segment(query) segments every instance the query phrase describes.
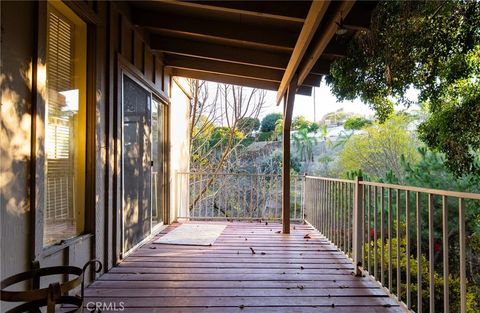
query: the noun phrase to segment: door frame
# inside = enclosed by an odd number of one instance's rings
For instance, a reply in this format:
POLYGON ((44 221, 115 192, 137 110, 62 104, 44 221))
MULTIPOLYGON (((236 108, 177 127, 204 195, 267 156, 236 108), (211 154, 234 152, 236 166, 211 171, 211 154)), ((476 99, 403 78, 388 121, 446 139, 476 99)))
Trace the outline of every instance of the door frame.
MULTIPOLYGON (((117 263, 154 236, 166 227, 166 220, 163 221, 163 225, 160 224, 155 227, 150 227, 150 234, 127 251, 124 250, 124 243, 123 190, 123 125, 123 77, 125 75, 150 93, 151 102, 154 98, 164 105, 168 113, 170 102, 164 93, 158 90, 156 86, 145 78, 143 73, 121 55, 117 52, 117 66, 115 75, 117 82, 116 102, 117 104, 114 108, 114 131, 116 140, 114 144, 115 148, 114 154, 115 158, 113 165, 113 180, 114 188, 112 197, 113 201, 113 219, 115 226, 113 234, 114 247, 116 259, 114 263, 117 263)), ((169 149, 170 137, 167 131, 165 158, 166 165, 165 174, 168 178, 170 171, 169 156, 169 149)), ((164 216, 169 213, 170 205, 169 197, 166 195, 166 205, 163 212, 164 216)), ((164 191, 169 194, 169 181, 164 191)), ((166 117, 165 124, 169 126, 169 117, 166 117)))

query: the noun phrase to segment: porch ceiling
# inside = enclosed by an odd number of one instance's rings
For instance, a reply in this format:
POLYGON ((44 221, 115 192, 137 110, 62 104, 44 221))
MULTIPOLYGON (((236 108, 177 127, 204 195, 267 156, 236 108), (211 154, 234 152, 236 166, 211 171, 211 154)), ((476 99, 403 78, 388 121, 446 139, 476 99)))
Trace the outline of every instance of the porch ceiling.
POLYGON ((297 93, 310 95, 313 86, 319 86, 322 76, 328 74, 330 65, 334 60, 344 55, 349 41, 357 30, 368 27, 371 13, 376 5, 376 1, 233 1, 183 1, 158 0, 154 1, 131 1, 132 19, 135 24, 149 35, 151 48, 155 51, 164 55, 165 63, 173 75, 241 85, 278 91, 277 102, 283 97, 290 82, 296 74, 298 85, 297 93), (338 27, 342 27, 344 34, 337 34, 338 27))

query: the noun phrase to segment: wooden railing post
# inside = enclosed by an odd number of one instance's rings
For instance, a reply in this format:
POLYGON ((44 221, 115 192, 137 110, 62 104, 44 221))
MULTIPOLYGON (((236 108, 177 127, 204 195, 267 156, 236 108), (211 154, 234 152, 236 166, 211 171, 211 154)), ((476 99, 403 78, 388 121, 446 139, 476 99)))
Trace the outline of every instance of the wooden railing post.
POLYGON ((355 276, 362 276, 362 248, 363 224, 363 186, 360 182, 362 181, 362 177, 356 177, 355 182, 354 203, 352 235, 352 245, 353 259, 355 271, 355 276))

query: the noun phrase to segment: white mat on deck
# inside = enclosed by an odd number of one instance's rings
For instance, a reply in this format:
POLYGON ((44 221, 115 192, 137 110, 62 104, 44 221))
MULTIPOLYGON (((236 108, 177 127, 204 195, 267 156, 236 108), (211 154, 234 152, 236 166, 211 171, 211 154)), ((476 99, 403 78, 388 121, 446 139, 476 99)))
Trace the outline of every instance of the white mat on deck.
POLYGON ((155 243, 163 244, 184 245, 198 245, 205 246, 212 245, 225 229, 226 225, 210 224, 183 224, 171 231, 154 242, 155 243))

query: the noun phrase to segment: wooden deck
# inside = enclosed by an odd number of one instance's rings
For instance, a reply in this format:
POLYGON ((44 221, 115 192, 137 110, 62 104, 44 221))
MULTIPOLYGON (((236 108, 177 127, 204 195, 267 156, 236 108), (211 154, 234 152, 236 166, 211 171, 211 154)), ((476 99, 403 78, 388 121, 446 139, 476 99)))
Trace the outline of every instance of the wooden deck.
MULTIPOLYGON (((346 257, 335 249, 325 238, 308 225, 293 225, 291 235, 280 234, 281 224, 239 223, 228 223, 227 228, 212 246, 176 246, 150 243, 140 248, 86 289, 85 305, 92 301, 115 305, 117 310, 124 306, 123 312, 337 312, 405 312, 402 308, 369 278, 357 278, 352 275, 353 266, 346 257), (312 239, 303 238, 308 233, 312 239)), ((161 236, 178 225, 171 225, 156 237, 161 236)))

